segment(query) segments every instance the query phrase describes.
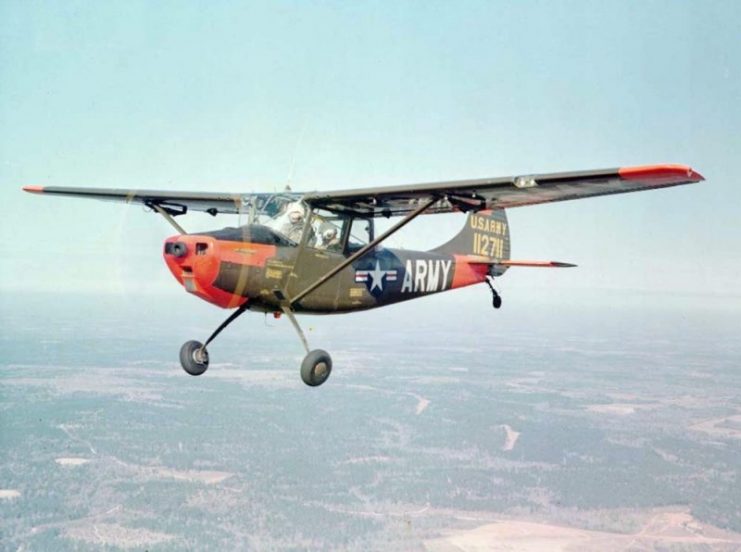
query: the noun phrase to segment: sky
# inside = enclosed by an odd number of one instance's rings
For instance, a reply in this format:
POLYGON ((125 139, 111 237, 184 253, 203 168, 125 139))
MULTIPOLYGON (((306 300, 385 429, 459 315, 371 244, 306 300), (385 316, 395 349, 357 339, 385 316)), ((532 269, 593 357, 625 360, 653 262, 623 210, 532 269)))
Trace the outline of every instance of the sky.
MULTIPOLYGON (((502 280, 515 297, 647 294, 655 297, 699 295, 740 302, 737 276, 741 271, 740 187, 735 182, 735 165, 741 157, 741 52, 739 2, 225 2, 41 2, 0 0, 0 293, 97 291, 109 293, 184 294, 167 270, 161 257, 161 242, 174 231, 159 217, 137 207, 21 193, 23 184, 222 191, 322 190, 662 163, 687 163, 706 177, 706 183, 663 190, 510 210, 513 258, 561 260, 578 264, 577 270, 511 270, 502 280)), ((447 240, 464 223, 461 216, 445 215, 418 219, 389 243, 409 248, 430 248, 447 240)), ((210 229, 234 223, 195 214, 179 221, 189 230, 210 229)))

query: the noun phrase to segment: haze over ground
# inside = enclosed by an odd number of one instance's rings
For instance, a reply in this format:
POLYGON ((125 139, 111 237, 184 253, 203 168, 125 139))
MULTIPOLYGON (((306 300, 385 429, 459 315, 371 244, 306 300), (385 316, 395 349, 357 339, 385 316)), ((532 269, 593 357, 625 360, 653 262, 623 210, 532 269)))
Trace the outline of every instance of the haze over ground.
POLYGON ((434 298, 359 315, 303 318, 312 343, 332 351, 336 368, 322 388, 308 389, 297 376, 302 350, 287 321, 244 316, 211 345, 212 366, 200 379, 185 375, 177 363, 180 342, 207 333, 218 321, 218 311, 138 296, 127 299, 114 295, 3 296, 0 378, 0 540, 12 549, 97 550, 107 544, 115 549, 382 550, 552 550, 558 546, 568 550, 737 550, 741 543, 741 519, 738 514, 741 403, 736 319, 726 311, 706 307, 626 305, 607 309, 559 302, 518 301, 496 312, 490 307, 486 288, 475 302, 442 315, 434 298))

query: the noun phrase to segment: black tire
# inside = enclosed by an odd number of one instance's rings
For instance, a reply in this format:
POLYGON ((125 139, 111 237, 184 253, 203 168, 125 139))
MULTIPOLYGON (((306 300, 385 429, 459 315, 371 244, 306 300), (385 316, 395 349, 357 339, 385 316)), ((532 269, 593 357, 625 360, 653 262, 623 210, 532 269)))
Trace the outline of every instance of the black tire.
POLYGON ((306 385, 314 387, 322 384, 328 379, 332 369, 332 361, 330 356, 326 351, 317 349, 308 353, 304 359, 301 366, 301 378, 306 385))
POLYGON ((495 309, 499 309, 502 305, 502 301, 501 296, 497 295, 493 297, 493 306, 495 309))
POLYGON ((181 347, 180 354, 180 363, 184 370, 191 376, 198 376, 203 374, 207 369, 209 365, 209 358, 207 350, 202 348, 202 343, 192 340, 187 342, 181 347))

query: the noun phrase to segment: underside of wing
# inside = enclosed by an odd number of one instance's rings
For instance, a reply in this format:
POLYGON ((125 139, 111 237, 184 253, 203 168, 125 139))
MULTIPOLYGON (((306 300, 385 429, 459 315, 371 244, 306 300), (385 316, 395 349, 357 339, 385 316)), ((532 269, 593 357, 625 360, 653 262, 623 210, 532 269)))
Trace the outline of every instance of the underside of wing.
POLYGON ((289 196, 294 200, 300 199, 301 194, 288 193, 276 194, 245 194, 206 192, 177 192, 171 191, 62 187, 25 186, 22 190, 33 193, 57 196, 77 197, 140 204, 153 208, 158 207, 173 215, 185 214, 189 211, 197 211, 206 212, 212 215, 246 213, 253 207, 260 209, 264 207, 266 202, 277 196, 289 196))
POLYGON ((433 205, 425 210, 426 214, 477 211, 487 209, 501 209, 674 186, 698 182, 704 180, 700 174, 685 165, 656 165, 613 169, 441 182, 435 183, 311 193, 284 192, 276 194, 257 193, 180 192, 149 190, 28 186, 23 191, 47 195, 78 197, 141 204, 176 216, 190 211, 202 211, 213 215, 222 214, 248 213, 253 209, 269 215, 287 202, 303 200, 313 206, 341 214, 369 217, 387 217, 408 215, 427 203, 434 201, 433 205))
POLYGON ((425 212, 438 213, 517 207, 667 187, 704 181, 704 177, 685 165, 653 165, 612 169, 520 176, 488 179, 466 180, 393 187, 386 187, 308 194, 304 198, 309 204, 336 212, 377 217, 401 216, 411 213, 421 205, 437 197, 438 201, 425 212))

